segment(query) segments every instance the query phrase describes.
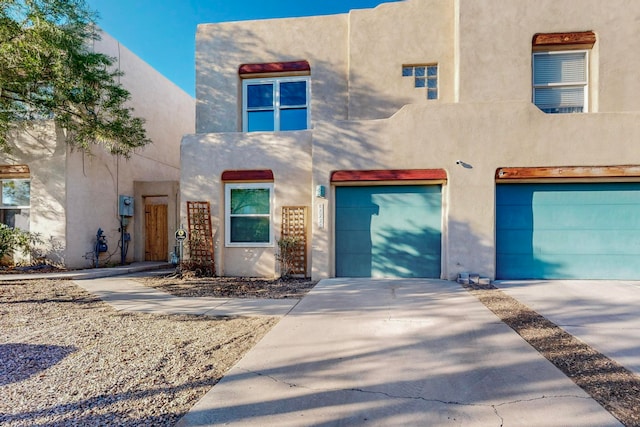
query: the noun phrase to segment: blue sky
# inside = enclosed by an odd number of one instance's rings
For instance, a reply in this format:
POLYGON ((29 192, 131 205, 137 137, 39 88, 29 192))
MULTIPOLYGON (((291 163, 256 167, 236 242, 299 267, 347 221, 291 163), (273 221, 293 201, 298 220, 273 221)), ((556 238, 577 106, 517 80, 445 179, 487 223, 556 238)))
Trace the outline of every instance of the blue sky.
POLYGON ((176 0, 86 0, 89 7, 99 13, 98 25, 124 45, 188 93, 193 95, 195 82, 194 59, 195 34, 196 24, 272 18, 333 14, 347 12, 348 10, 374 7, 385 1, 366 0, 176 0))

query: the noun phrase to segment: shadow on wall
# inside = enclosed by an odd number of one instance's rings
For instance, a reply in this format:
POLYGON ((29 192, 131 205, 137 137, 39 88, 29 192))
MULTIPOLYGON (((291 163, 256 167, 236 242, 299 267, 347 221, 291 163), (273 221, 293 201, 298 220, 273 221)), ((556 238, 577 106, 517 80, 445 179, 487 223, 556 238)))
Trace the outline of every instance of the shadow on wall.
MULTIPOLYGON (((264 44, 259 34, 240 25, 234 26, 227 25, 214 31, 210 29, 204 29, 198 32, 196 53, 197 75, 196 87, 197 109, 197 133, 222 132, 234 132, 239 130, 241 109, 241 87, 239 77, 237 73, 240 65, 248 63, 281 62, 301 60, 309 61, 311 68, 311 98, 312 106, 311 121, 332 121, 349 120, 349 99, 366 99, 367 113, 362 119, 377 119, 390 117, 409 101, 403 97, 376 96, 366 89, 368 85, 349 86, 348 79, 354 82, 362 80, 366 81, 366 75, 347 68, 347 59, 333 63, 316 57, 312 52, 291 53, 276 51, 264 44), (237 91, 229 90, 230 85, 236 85, 237 91)), ((300 35, 283 33, 281 37, 295 39, 300 35)))

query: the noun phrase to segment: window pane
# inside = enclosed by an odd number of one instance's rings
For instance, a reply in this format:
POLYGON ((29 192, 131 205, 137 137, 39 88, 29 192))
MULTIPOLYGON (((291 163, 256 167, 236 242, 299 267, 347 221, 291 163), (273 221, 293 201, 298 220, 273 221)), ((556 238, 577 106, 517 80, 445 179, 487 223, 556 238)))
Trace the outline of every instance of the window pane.
POLYGON ((284 131, 295 130, 303 130, 307 129, 307 108, 301 108, 299 109, 285 109, 281 110, 280 115, 280 130, 284 131))
POLYGON ((551 83, 582 83, 586 82, 586 52, 576 52, 574 53, 550 54, 538 54, 534 55, 534 85, 543 85, 551 83))
POLYGON ((250 85, 247 85, 247 107, 250 108, 273 107, 273 84, 254 84, 250 85))
POLYGON ((426 83, 425 78, 416 77, 415 80, 415 87, 417 88, 421 88, 426 86, 426 83))
POLYGON ((304 106, 307 104, 306 93, 306 81, 297 81, 295 82, 284 82, 280 84, 280 106, 304 106))
POLYGON ((402 76, 406 77, 407 76, 413 76, 413 67, 407 66, 409 67, 403 67, 402 70, 402 76))
POLYGON ((427 94, 427 99, 432 100, 433 100, 438 98, 438 94, 437 89, 428 89, 427 94))
POLYGON ((28 231, 29 229, 29 209, 0 209, 0 222, 8 226, 13 228, 17 228, 28 231))
POLYGON ((418 67, 415 67, 415 76, 424 77, 426 74, 426 67, 422 66, 418 67))
POLYGON ((258 131, 274 131, 274 111, 253 111, 247 113, 248 119, 247 129, 249 132, 258 131))
POLYGON ((437 88, 437 79, 430 78, 427 82, 427 87, 431 89, 433 89, 437 88))
POLYGON ((231 217, 230 232, 231 232, 230 241, 234 243, 269 243, 269 217, 231 217))
POLYGON ((430 77, 436 77, 437 75, 437 66, 428 66, 427 69, 427 75, 430 77))
POLYGON ((4 180, 2 183, 2 206, 30 206, 30 182, 25 180, 4 180))
POLYGON ((231 214, 249 215, 256 214, 264 214, 268 215, 270 211, 269 205, 270 201, 270 190, 265 188, 260 188, 256 189, 231 189, 231 214))
POLYGON ((534 103, 541 109, 546 112, 564 112, 562 111, 554 111, 556 110, 569 108, 571 112, 575 112, 577 107, 581 112, 584 105, 584 87, 554 87, 552 88, 536 88, 534 94, 534 103))

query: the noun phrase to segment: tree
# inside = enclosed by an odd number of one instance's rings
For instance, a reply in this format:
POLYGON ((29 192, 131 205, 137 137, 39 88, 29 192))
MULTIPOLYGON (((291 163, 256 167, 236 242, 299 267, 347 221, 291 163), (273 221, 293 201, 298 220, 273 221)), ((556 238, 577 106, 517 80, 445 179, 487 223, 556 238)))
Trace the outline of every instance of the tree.
POLYGON ((101 144, 113 154, 129 156, 133 149, 143 146, 150 142, 146 135, 143 119, 134 116, 132 108, 125 106, 131 94, 119 84, 119 77, 123 74, 114 66, 115 59, 92 50, 93 42, 100 39, 95 25, 97 14, 88 8, 84 0, 0 0, 0 103, 0 151, 9 152, 8 138, 11 130, 24 128, 44 119, 51 119, 66 132, 68 143, 74 147, 89 150, 95 144, 101 144))

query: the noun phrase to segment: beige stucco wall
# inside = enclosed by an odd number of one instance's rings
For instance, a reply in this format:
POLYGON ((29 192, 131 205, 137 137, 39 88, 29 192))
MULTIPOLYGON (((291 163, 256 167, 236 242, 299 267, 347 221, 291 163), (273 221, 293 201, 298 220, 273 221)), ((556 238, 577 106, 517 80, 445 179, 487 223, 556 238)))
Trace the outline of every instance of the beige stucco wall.
POLYGON ((597 40, 592 53, 591 81, 593 88, 592 111, 610 112, 615 111, 636 111, 640 109, 640 100, 636 95, 640 90, 640 82, 634 75, 640 63, 640 52, 634 48, 640 41, 637 22, 640 17, 640 3, 626 0, 564 0, 560 2, 552 0, 531 1, 527 0, 511 0, 507 2, 499 0, 460 0, 459 48, 460 102, 482 102, 515 100, 526 101, 531 100, 531 44, 533 36, 538 33, 581 31, 595 31, 597 40))
POLYGON ((262 63, 301 60, 308 60, 311 67, 312 89, 312 120, 332 120, 346 118, 347 100, 347 20, 345 15, 328 16, 198 25, 196 37, 196 94, 197 102, 196 133, 219 132, 234 132, 241 129, 241 83, 238 73, 239 66, 246 63, 262 63))
MULTIPOLYGON (((491 277, 495 276, 495 172, 498 167, 551 166, 588 166, 640 164, 640 151, 636 148, 640 135, 640 113, 603 114, 546 115, 529 102, 506 102, 500 103, 430 105, 408 105, 388 120, 320 124, 314 134, 314 185, 329 185, 330 174, 333 170, 443 168, 448 172, 448 183, 444 186, 443 261, 442 278, 454 279, 458 273, 472 271, 491 277), (457 165, 456 160, 464 161, 469 167, 457 165)), ((333 230, 329 222, 323 230, 314 221, 313 240, 314 278, 334 276, 333 230)), ((314 213, 318 208, 318 203, 326 203, 325 211, 332 213, 335 207, 330 193, 328 201, 314 201, 314 213)))
POLYGON ((144 235, 140 232, 144 219, 144 213, 134 186, 135 181, 145 182, 144 193, 163 194, 173 192, 172 203, 168 210, 174 212, 169 228, 170 234, 175 230, 180 162, 180 140, 182 135, 193 132, 195 124, 195 100, 107 34, 102 34, 102 40, 94 43, 95 50, 116 58, 116 66, 126 74, 120 78, 122 84, 131 94, 130 106, 134 109, 134 114, 144 118, 148 137, 152 140, 151 144, 134 152, 129 159, 112 156, 96 145, 89 153, 79 150, 73 151, 67 146, 63 130, 55 130, 51 123, 43 123, 40 132, 35 130, 22 133, 14 139, 12 153, 0 162, 8 164, 27 164, 31 172, 31 231, 40 233, 47 244, 43 250, 51 260, 64 263, 68 268, 81 268, 93 266, 92 253, 98 227, 103 229, 108 240, 109 254, 101 254, 101 264, 107 262, 120 263, 120 252, 118 248, 120 221, 118 214, 118 195, 137 196, 134 216, 127 230, 132 236, 126 261, 144 260, 144 235), (153 182, 157 182, 157 189, 153 189, 153 182))
POLYGON ((207 201, 211 203, 211 211, 216 269, 217 275, 274 277, 278 275, 278 264, 275 257, 276 246, 252 248, 225 247, 224 222, 224 184, 221 180, 221 173, 226 170, 247 169, 251 170, 270 169, 274 175, 273 237, 274 243, 280 236, 281 212, 283 206, 310 206, 311 196, 311 132, 306 131, 276 133, 253 133, 249 134, 235 133, 196 135, 185 136, 182 143, 181 198, 181 223, 187 224, 186 201, 207 201))
MULTIPOLYGON (((305 203, 311 205, 313 278, 334 276, 333 189, 329 180, 333 170, 444 168, 449 176, 443 192, 442 277, 452 279, 460 272, 471 271, 495 277, 495 172, 498 167, 638 165, 640 158, 637 142, 640 137, 640 81, 636 76, 640 64, 639 37, 640 3, 623 0, 540 0, 407 0, 342 15, 321 17, 200 25, 197 36, 197 133, 183 140, 182 196, 205 197, 217 206, 216 221, 223 217, 220 173, 226 169, 266 168, 274 157, 263 149, 266 141, 291 141, 278 147, 298 154, 300 148, 288 134, 239 134, 241 96, 237 72, 239 64, 306 59, 311 63, 312 107, 311 153, 313 166, 297 172, 310 191, 305 203), (545 115, 531 103, 531 42, 535 33, 590 31, 596 33, 597 41, 590 53, 588 114, 545 115), (439 100, 431 101, 400 74, 402 65, 438 63, 439 71, 439 100), (313 196, 312 189, 321 184, 330 190, 325 199, 313 196), (317 223, 320 204, 326 213, 324 228, 317 223), (198 172, 183 173, 185 168, 195 168, 198 172), (468 167, 455 164, 462 160, 468 167)), ((247 254, 221 249, 222 274, 251 274, 271 271, 272 253, 247 254), (252 268, 256 256, 265 268, 252 268)), ((276 188, 290 185, 291 179, 276 174, 276 188)))

